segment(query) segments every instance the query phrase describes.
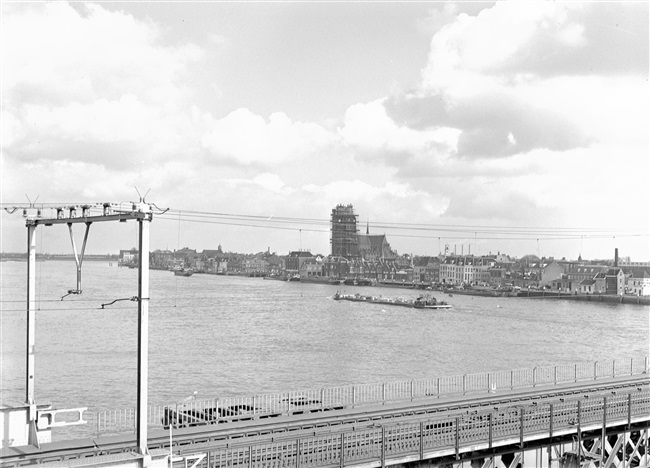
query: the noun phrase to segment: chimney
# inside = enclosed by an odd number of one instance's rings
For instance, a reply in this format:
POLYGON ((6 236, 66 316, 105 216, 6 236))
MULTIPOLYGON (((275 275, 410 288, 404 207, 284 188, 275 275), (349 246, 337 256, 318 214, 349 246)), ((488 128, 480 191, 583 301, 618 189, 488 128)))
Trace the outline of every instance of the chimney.
POLYGON ((614 265, 614 267, 618 267, 618 248, 615 248, 614 265))

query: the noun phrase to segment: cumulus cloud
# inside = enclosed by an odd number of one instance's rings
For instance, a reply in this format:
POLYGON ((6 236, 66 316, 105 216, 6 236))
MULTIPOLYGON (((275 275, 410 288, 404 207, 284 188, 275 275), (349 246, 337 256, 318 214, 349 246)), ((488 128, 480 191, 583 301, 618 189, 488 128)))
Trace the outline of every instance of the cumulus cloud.
POLYGON ((82 5, 77 8, 62 2, 37 4, 12 4, 4 6, 3 42, 11 45, 3 47, 3 150, 8 157, 27 159, 62 159, 100 163, 109 168, 126 168, 135 156, 148 161, 171 158, 192 141, 192 134, 186 122, 192 118, 185 112, 188 94, 183 84, 191 64, 203 57, 201 49, 191 44, 165 45, 163 32, 151 22, 138 21, 123 12, 110 12, 95 4, 82 5))
MULTIPOLYGON (((473 16, 461 13, 437 32, 432 39, 428 65, 423 69, 421 86, 416 90, 395 95, 384 101, 388 114, 393 120, 404 122, 408 127, 422 131, 443 126, 456 128, 460 131, 454 154, 459 157, 476 158, 501 158, 543 149, 562 151, 589 146, 604 135, 584 125, 585 121, 593 121, 595 115, 608 120, 607 112, 584 112, 595 102, 610 102, 604 95, 620 87, 629 87, 637 78, 628 76, 630 72, 637 72, 640 79, 647 76, 647 25, 637 18, 648 8, 638 5, 563 4, 541 3, 525 4, 500 3, 473 16), (628 34, 635 34, 628 45, 620 37, 611 44, 604 43, 601 33, 603 28, 609 31, 608 37, 624 34, 622 25, 629 28, 628 34), (601 79, 595 87, 591 75, 607 67, 607 75, 619 74, 616 80, 601 79), (592 96, 585 96, 583 90, 585 80, 590 81, 592 96), (585 99, 579 104, 575 103, 576 94, 585 99), (561 78, 564 87, 555 86, 561 78)), ((637 108, 634 101, 625 101, 626 105, 637 108)))
POLYGON ((234 111, 222 119, 213 121, 202 139, 202 146, 208 153, 211 161, 229 161, 235 164, 259 164, 267 166, 277 163, 300 159, 333 143, 336 137, 318 124, 294 122, 285 114, 280 112, 272 114, 267 121, 262 117, 253 113, 247 109, 242 108, 234 111))
POLYGON ((448 153, 457 143, 458 134, 452 129, 443 127, 439 128, 423 129, 412 128, 407 125, 401 125, 389 116, 383 99, 369 103, 352 105, 346 112, 343 126, 338 131, 343 143, 352 149, 355 156, 362 160, 380 160, 389 166, 398 167, 405 167, 417 160, 427 159, 431 164, 438 155, 448 153))

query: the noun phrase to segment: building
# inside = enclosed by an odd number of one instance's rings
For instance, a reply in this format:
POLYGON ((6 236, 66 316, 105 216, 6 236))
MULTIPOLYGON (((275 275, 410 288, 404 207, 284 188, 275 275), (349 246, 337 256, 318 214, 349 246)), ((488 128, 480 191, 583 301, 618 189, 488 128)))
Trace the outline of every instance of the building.
POLYGON ((286 272, 292 274, 299 274, 303 262, 314 256, 308 251, 304 251, 300 250, 290 252, 288 256, 285 257, 285 262, 286 272))
POLYGON ((299 274, 302 279, 306 277, 310 278, 317 277, 323 277, 323 261, 321 257, 309 257, 304 260, 300 265, 299 274))
POLYGON ((440 279, 440 259, 437 257, 421 257, 414 259, 413 272, 413 280, 417 282, 430 283, 438 283, 440 279))
POLYGON ((447 256, 440 264, 439 278, 442 283, 458 285, 459 284, 488 284, 491 280, 491 274, 490 270, 494 265, 493 259, 470 256, 447 256))
POLYGON ((581 289, 580 284, 582 281, 587 279, 592 280, 601 272, 607 272, 608 267, 604 265, 578 265, 568 271, 567 275, 566 282, 563 282, 563 287, 570 291, 578 291, 581 289))
POLYGON ((650 273, 645 270, 640 273, 634 273, 627 278, 627 283, 626 290, 627 294, 631 294, 639 296, 646 296, 650 295, 650 273))
POLYGON ((357 234, 359 254, 362 259, 369 261, 388 260, 397 258, 397 253, 392 250, 385 234, 377 235, 371 235, 369 232, 369 223, 367 225, 365 234, 357 234))
POLYGON ((564 267, 554 260, 551 260, 547 263, 542 262, 541 277, 539 282, 539 286, 543 288, 549 285, 556 280, 561 279, 564 272, 564 267))
POLYGON ((625 274, 621 268, 611 268, 606 271, 605 280, 606 294, 623 295, 625 290, 625 274))
POLYGON ((322 270, 323 272, 323 276, 325 276, 336 279, 343 279, 347 278, 350 273, 350 261, 344 257, 336 256, 329 256, 323 260, 322 270))
POLYGON ((120 250, 119 257, 118 261, 119 265, 137 265, 139 256, 137 248, 133 248, 129 250, 120 250))
POLYGON ((334 257, 343 257, 348 259, 359 258, 359 246, 357 222, 357 216, 354 212, 352 204, 345 205, 339 204, 332 210, 331 217, 331 243, 332 249, 330 254, 334 257))

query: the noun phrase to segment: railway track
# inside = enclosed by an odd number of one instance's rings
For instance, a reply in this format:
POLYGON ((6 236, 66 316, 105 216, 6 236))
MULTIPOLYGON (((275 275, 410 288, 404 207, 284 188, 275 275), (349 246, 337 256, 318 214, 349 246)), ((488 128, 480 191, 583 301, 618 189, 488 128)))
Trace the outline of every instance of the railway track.
MULTIPOLYGON (((357 431, 373 427, 411 423, 429 420, 451 420, 459 416, 491 410, 505 412, 510 408, 535 405, 557 401, 616 393, 626 393, 649 389, 650 378, 646 375, 592 382, 581 382, 560 387, 530 388, 498 394, 486 394, 478 396, 427 400, 423 399, 411 402, 392 403, 384 406, 368 406, 326 411, 321 410, 295 411, 287 415, 232 420, 227 423, 211 424, 173 429, 173 449, 183 451, 197 449, 208 450, 273 442, 357 431)), ((2 466, 21 466, 52 461, 67 460, 136 451, 135 437, 131 434, 93 439, 81 439, 43 444, 40 449, 33 447, 17 447, 2 449, 0 459, 2 466)), ((162 430, 150 432, 148 444, 149 449, 169 448, 170 432, 162 430)))

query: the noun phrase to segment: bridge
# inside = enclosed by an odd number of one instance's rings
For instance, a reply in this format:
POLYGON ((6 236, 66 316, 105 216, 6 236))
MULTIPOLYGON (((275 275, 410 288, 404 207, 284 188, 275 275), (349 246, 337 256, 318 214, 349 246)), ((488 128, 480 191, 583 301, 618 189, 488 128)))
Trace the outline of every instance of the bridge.
MULTIPOLYGON (((148 453, 140 454, 135 436, 135 422, 129 410, 89 413, 80 418, 94 434, 87 438, 2 448, 0 460, 3 466, 177 466, 228 468, 372 468, 398 465, 408 467, 430 466, 491 468, 542 467, 649 467, 650 388, 649 357, 644 358, 463 375, 443 378, 326 388, 307 391, 201 401, 192 400, 148 409, 149 421, 148 453)), ((51 428, 56 426, 56 415, 50 415, 51 428)))

